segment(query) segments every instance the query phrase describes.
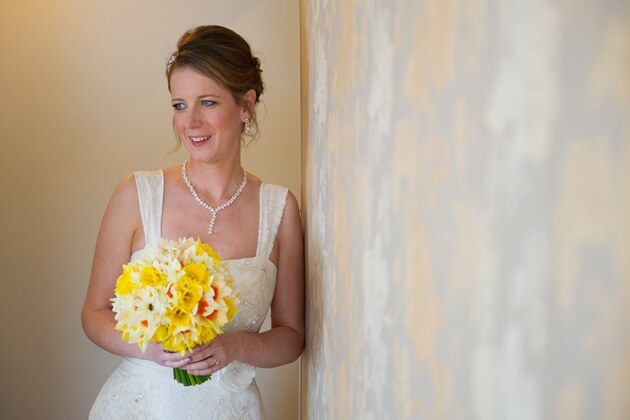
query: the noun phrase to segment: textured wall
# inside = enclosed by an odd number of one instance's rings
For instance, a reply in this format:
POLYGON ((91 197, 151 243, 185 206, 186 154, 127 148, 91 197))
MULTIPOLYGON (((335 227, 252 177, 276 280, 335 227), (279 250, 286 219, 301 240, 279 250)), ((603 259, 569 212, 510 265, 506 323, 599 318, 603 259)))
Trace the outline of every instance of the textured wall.
POLYGON ((307 234, 308 276, 308 342, 303 364, 303 419, 528 419, 630 419, 630 119, 630 1, 508 1, 400 0, 396 1, 302 0, 303 199, 307 234))

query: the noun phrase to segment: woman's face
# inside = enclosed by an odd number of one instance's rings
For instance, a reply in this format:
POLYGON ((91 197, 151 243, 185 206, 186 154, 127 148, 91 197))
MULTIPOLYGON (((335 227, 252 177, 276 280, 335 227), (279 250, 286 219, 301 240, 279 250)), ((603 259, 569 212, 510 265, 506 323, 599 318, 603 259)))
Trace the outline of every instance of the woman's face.
POLYGON ((242 122, 250 116, 244 105, 236 102, 231 92, 220 84, 189 67, 181 67, 173 70, 170 81, 171 102, 174 109, 174 126, 181 141, 190 153, 191 160, 199 160, 209 163, 215 163, 226 159, 239 158, 242 122))

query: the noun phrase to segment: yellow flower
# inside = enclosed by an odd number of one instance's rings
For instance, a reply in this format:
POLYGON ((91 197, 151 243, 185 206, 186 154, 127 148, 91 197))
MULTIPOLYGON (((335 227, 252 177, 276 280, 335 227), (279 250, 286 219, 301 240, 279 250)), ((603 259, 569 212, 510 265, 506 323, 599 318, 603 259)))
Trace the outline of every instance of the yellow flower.
POLYGON ((167 282, 164 274, 155 268, 151 266, 143 266, 140 275, 140 279, 142 287, 151 286, 164 286, 167 282))
POLYGON ((198 344, 202 343, 199 339, 196 328, 180 327, 170 327, 168 337, 163 342, 163 348, 169 351, 180 352, 183 354, 186 350, 191 350, 198 344))
POLYGON ((199 285, 203 287, 205 293, 208 287, 208 283, 209 275, 207 267, 204 265, 191 263, 183 267, 183 269, 187 276, 194 282, 199 285))
POLYGON ((209 327, 211 328, 204 328, 201 332, 199 336, 200 336, 200 342, 205 343, 209 342, 210 341, 216 337, 217 335, 221 333, 221 331, 217 329, 216 329, 212 326, 209 327))
POLYGON ((161 341, 163 348, 168 351, 176 352, 180 351, 186 348, 181 346, 178 348, 175 343, 173 337, 173 336, 169 328, 169 332, 160 340, 156 341, 161 341))
POLYGON ((178 305, 186 309, 187 312, 192 311, 203 295, 203 287, 192 279, 186 275, 184 275, 177 281, 175 289, 178 300, 178 305))
POLYGON ((167 339, 168 333, 168 328, 164 325, 160 325, 156 330, 151 340, 151 342, 162 342, 162 343, 167 339))
POLYGON ((237 307, 239 300, 237 297, 231 296, 230 297, 226 297, 224 300, 227 306, 227 322, 230 322, 235 314, 238 312, 237 307))
POLYGON ((197 243, 197 253, 200 254, 206 253, 207 255, 211 257, 214 262, 216 266, 221 260, 220 256, 218 255, 212 247, 205 243, 201 243, 201 242, 198 238, 197 243))
POLYGON ((123 265, 123 272, 117 280, 115 289, 115 293, 120 295, 124 295, 132 293, 136 286, 132 280, 131 273, 137 270, 127 265, 123 265))
POLYGON ((185 308, 181 306, 176 306, 170 313, 171 325, 176 328, 179 327, 184 327, 188 325, 190 320, 190 311, 185 308))

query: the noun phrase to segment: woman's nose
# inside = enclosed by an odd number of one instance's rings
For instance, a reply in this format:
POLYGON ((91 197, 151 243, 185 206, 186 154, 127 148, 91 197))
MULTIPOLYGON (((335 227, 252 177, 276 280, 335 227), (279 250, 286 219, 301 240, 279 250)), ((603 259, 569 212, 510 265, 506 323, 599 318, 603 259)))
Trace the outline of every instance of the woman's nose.
POLYGON ((200 126, 201 124, 201 116, 199 110, 195 107, 189 110, 186 121, 186 126, 189 128, 195 128, 200 126))

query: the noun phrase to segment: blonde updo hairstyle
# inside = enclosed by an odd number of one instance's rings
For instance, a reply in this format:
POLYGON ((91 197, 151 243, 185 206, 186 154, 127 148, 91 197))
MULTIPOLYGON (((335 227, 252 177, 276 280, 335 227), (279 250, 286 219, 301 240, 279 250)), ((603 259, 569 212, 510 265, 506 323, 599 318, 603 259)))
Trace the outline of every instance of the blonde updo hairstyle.
MULTIPOLYGON (((185 32, 178 41, 177 49, 170 58, 166 67, 169 92, 171 76, 174 69, 181 67, 189 67, 221 84, 231 92, 235 100, 239 105, 243 104, 243 95, 252 88, 256 93, 256 104, 265 89, 261 76, 260 60, 252 54, 250 45, 237 33, 227 28, 216 25, 209 25, 196 27, 185 32)), ((250 132, 246 133, 244 124, 242 128, 242 138, 247 144, 255 139, 259 133, 255 109, 248 109, 251 121, 250 132)), ((177 148, 182 144, 179 137, 177 148)))

